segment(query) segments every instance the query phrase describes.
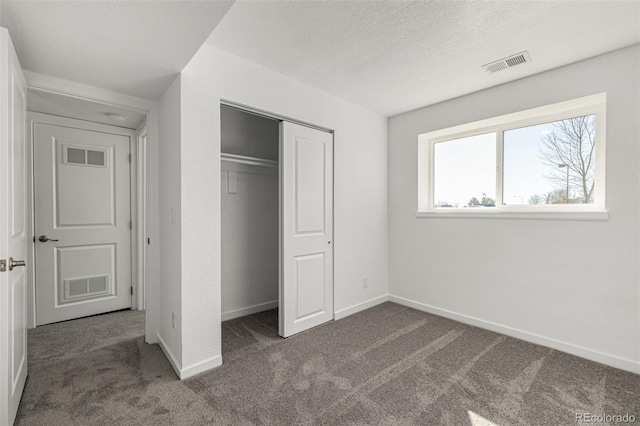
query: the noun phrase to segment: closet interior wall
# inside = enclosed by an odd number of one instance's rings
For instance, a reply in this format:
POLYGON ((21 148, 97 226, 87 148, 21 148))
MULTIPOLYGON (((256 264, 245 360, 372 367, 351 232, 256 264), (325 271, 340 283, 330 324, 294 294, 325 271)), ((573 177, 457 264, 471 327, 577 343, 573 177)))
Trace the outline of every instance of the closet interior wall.
POLYGON ((279 179, 278 170, 279 148, 279 121, 256 115, 221 105, 221 171, 222 279, 222 320, 226 320, 277 307, 278 303, 279 227, 279 179))

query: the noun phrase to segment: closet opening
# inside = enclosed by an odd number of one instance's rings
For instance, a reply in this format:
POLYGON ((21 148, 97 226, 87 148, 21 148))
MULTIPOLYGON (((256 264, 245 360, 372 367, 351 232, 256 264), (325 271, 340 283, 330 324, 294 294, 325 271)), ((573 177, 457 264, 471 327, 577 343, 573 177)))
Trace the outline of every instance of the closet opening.
POLYGON ((222 103, 221 108, 221 291, 223 355, 228 359, 232 348, 251 348, 255 343, 262 347, 267 340, 291 336, 334 319, 333 222, 333 132, 307 123, 230 103, 222 103))
POLYGON ((280 120, 267 117, 221 104, 221 259, 222 272, 221 293, 221 307, 223 326, 223 354, 227 359, 237 351, 248 348, 252 342, 265 339, 281 339, 278 332, 279 266, 279 170, 280 120), (257 336, 264 338, 256 340, 257 336))

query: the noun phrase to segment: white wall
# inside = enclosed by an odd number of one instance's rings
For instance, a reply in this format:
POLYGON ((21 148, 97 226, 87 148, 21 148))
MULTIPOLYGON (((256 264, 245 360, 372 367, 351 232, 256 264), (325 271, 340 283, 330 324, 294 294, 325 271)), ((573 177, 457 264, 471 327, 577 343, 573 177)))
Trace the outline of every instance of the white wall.
POLYGON ((640 372, 639 199, 639 151, 640 131, 639 47, 635 46, 391 118, 389 129, 390 293, 397 301, 497 330, 625 369, 640 372), (601 92, 607 92, 606 198, 609 220, 605 222, 416 218, 417 136, 422 133, 601 92))
POLYGON ((388 288, 387 251, 387 122, 386 118, 331 95, 262 67, 221 51, 205 44, 182 72, 182 219, 183 223, 182 246, 183 365, 204 365, 221 353, 220 311, 220 170, 218 164, 220 148, 220 99, 226 99, 335 130, 335 221, 334 230, 335 252, 335 307, 337 317, 367 306, 364 302, 385 300, 388 288), (369 288, 362 289, 362 275, 369 276, 369 288))
MULTIPOLYGON (((279 189, 278 168, 244 165, 224 161, 222 165, 223 171, 221 179, 221 254, 222 258, 221 271, 221 308, 223 321, 276 307, 278 302, 279 228, 279 189), (228 180, 227 171, 236 170, 236 193, 228 193, 228 180)), ((223 106, 221 110, 221 152, 277 160, 279 156, 279 122, 223 106)))
POLYGON ((181 166, 180 83, 179 75, 158 102, 158 135, 157 154, 159 174, 158 210, 160 234, 157 239, 159 250, 159 261, 157 265, 150 264, 150 268, 158 267, 159 271, 158 302, 158 336, 160 342, 174 366, 180 369, 182 364, 181 301, 181 287, 182 273, 180 260, 182 251, 181 238, 181 191, 180 180, 182 168, 181 166), (172 311, 175 315, 175 327, 172 323, 172 311))

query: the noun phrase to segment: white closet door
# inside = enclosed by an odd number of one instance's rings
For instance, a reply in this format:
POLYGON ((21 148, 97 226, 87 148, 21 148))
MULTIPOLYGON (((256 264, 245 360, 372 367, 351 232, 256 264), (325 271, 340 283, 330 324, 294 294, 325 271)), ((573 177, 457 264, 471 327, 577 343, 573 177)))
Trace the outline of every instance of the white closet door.
POLYGON ((280 158, 281 184, 280 198, 281 222, 280 248, 281 252, 279 330, 280 336, 287 337, 333 319, 333 134, 287 122, 281 122, 280 136, 281 140, 280 158))

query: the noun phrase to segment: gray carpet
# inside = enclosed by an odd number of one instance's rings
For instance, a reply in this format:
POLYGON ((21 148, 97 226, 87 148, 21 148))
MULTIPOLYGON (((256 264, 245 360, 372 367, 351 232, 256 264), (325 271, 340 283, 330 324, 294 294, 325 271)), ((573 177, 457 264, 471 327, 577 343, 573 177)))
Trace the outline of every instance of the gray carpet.
POLYGON ((285 424, 484 425, 574 425, 576 413, 609 414, 633 414, 640 424, 640 376, 388 302, 347 318, 327 324, 285 340, 277 336, 277 311, 269 311, 223 323, 223 367, 179 382, 158 346, 143 343, 143 319, 139 312, 126 311, 38 328, 29 332, 29 376, 16 424, 23 425, 126 425, 285 424))

